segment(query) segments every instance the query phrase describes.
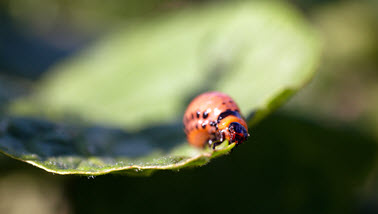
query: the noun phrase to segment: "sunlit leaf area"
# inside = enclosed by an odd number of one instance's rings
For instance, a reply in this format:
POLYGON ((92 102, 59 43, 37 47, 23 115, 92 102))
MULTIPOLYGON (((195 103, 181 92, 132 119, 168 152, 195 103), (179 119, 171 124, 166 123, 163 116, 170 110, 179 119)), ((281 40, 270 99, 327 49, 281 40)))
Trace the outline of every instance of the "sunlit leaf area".
POLYGON ((5 0, 0 2, 0 213, 153 213, 158 212, 199 213, 378 213, 378 60, 378 4, 373 0, 351 1, 303 1, 157 0, 121 1, 5 0), (219 91, 230 95, 238 105, 247 124, 250 137, 239 146, 226 140, 213 148, 190 146, 184 132, 183 117, 186 108, 193 98, 206 91, 219 91))

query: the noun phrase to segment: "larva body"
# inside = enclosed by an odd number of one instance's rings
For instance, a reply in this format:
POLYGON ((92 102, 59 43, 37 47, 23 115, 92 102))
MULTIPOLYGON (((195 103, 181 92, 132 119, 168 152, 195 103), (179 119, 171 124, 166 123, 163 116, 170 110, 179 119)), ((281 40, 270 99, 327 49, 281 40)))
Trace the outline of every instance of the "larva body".
POLYGON ((239 144, 246 140, 248 136, 248 128, 247 124, 240 113, 240 109, 231 97, 221 92, 206 92, 194 98, 187 108, 183 120, 185 133, 186 133, 188 142, 192 145, 198 147, 203 147, 204 145, 208 145, 214 147, 226 139, 231 143, 239 144))

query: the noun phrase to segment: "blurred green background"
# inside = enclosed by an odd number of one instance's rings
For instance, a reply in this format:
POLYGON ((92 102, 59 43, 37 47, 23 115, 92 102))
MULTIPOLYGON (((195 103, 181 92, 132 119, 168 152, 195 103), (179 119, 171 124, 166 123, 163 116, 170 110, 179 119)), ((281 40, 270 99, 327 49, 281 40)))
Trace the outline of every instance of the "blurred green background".
MULTIPOLYGON (((95 177, 56 176, 4 156, 0 154, 0 213, 79 213, 170 212, 191 213, 195 212, 282 213, 378 213, 378 162, 377 158, 378 124, 378 2, 372 1, 293 0, 288 2, 298 8, 320 33, 324 41, 324 57, 317 74, 311 83, 296 95, 281 109, 261 122, 253 131, 254 135, 248 143, 235 150, 232 154, 215 160, 203 167, 177 172, 160 172, 146 178, 111 175, 95 177)), ((2 0, 0 4, 0 116, 3 112, 2 106, 20 96, 27 94, 34 82, 40 78, 48 68, 58 61, 89 45, 121 23, 133 24, 158 17, 163 14, 179 11, 189 7, 201 7, 210 1, 158 0, 123 1, 119 0, 103 1, 76 0, 2 0)))

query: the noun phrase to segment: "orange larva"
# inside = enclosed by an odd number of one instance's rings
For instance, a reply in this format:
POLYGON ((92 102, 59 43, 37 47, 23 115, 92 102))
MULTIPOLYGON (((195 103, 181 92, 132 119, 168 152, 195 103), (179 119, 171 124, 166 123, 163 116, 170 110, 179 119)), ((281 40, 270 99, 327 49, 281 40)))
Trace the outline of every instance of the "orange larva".
POLYGON ((185 133, 186 133, 188 142, 192 145, 198 147, 203 147, 207 145, 214 147, 226 139, 231 143, 239 144, 245 141, 249 135, 248 132, 248 128, 247 124, 240 113, 240 109, 230 96, 220 92, 206 92, 194 98, 187 108, 183 120, 185 133))

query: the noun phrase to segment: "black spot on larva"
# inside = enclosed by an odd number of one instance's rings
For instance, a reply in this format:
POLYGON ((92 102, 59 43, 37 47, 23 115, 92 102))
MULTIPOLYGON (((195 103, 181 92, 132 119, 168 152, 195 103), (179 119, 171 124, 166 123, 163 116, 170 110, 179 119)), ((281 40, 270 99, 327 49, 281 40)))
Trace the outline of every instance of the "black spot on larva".
POLYGON ((203 118, 206 119, 207 118, 209 113, 207 109, 203 114, 203 118))
POLYGON ((227 109, 227 110, 221 113, 218 117, 218 121, 217 121, 218 123, 223 119, 230 115, 233 115, 237 117, 242 118, 238 112, 234 111, 230 110, 232 109, 227 109))
POLYGON ((194 119, 194 114, 192 112, 191 117, 191 119, 194 119))
POLYGON ((198 124, 196 124, 196 129, 198 129, 198 124))
POLYGON ((225 103, 227 102, 222 102, 223 105, 227 104, 225 103))
POLYGON ((201 113, 198 111, 196 113, 196 117, 199 118, 201 113))
POLYGON ((216 126, 217 124, 217 122, 215 121, 211 121, 209 122, 210 126, 216 126))
POLYGON ((205 129, 207 124, 206 123, 202 123, 202 128, 205 129))
POLYGON ((233 101, 231 100, 229 100, 229 103, 233 103, 233 101))

